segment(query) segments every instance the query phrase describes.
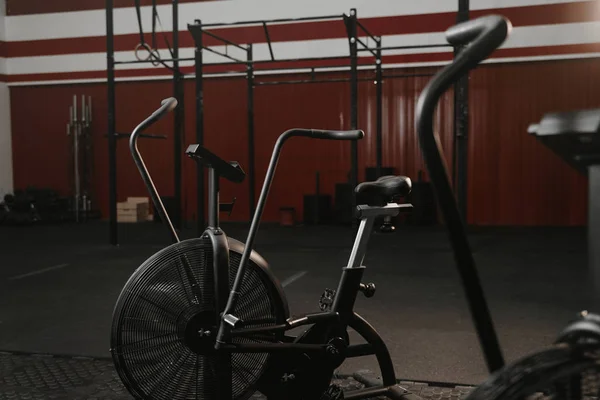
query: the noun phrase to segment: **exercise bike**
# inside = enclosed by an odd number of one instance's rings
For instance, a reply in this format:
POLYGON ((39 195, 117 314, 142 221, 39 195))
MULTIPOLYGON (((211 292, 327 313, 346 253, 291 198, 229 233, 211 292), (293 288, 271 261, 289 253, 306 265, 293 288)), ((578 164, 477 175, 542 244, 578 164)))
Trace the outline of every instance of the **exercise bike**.
MULTIPOLYGON (((583 311, 559 333, 551 346, 504 365, 501 353, 496 346, 489 347, 486 356, 491 375, 467 396, 465 400, 504 400, 527 399, 545 400, 558 399, 600 399, 600 316, 583 311)), ((455 45, 469 43, 467 48, 449 65, 443 69, 433 78, 422 92, 417 103, 415 123, 420 145, 435 193, 448 230, 457 265, 462 273, 475 269, 474 259, 451 185, 440 142, 436 137, 433 130, 434 112, 440 97, 461 77, 489 56, 505 40, 511 29, 510 22, 498 16, 490 16, 471 21, 452 28, 447 33, 448 40, 455 45)), ((598 162, 599 142, 596 135, 600 134, 600 109, 575 113, 549 114, 542 120, 541 124, 530 127, 530 131, 578 168, 585 168, 598 162)), ((487 330, 488 334, 495 334, 494 330, 487 330)), ((598 244, 590 242, 590 246, 598 244)))
POLYGON ((114 310, 111 341, 111 351, 116 368, 124 384, 135 397, 147 399, 247 399, 257 390, 270 399, 297 400, 341 397, 340 389, 330 385, 335 370, 346 358, 370 355, 377 356, 384 384, 378 388, 368 388, 345 393, 345 399, 362 399, 383 394, 392 399, 404 399, 405 390, 398 386, 389 352, 382 339, 371 325, 352 309, 359 292, 370 298, 375 292, 375 285, 360 282, 365 268, 362 263, 374 221, 379 217, 394 216, 411 209, 411 204, 398 204, 393 200, 409 195, 411 188, 410 178, 400 176, 388 176, 359 185, 355 191, 369 202, 356 208, 360 223, 348 264, 343 270, 337 290, 326 290, 320 302, 320 311, 291 318, 283 289, 264 259, 252 248, 283 144, 292 137, 302 137, 329 140, 360 140, 365 134, 361 131, 331 131, 308 129, 292 129, 282 134, 277 140, 245 245, 227 236, 219 225, 219 185, 221 177, 237 184, 244 180, 245 173, 237 162, 227 162, 200 145, 189 145, 185 154, 208 169, 208 226, 200 237, 182 241, 174 228, 137 147, 139 134, 177 106, 176 99, 163 100, 161 107, 135 129, 130 138, 130 150, 158 213, 167 226, 174 243, 151 257, 134 272, 121 292, 114 310), (347 329, 351 328, 366 340, 366 344, 350 344, 347 329), (309 326, 301 335, 292 336, 285 333, 302 326, 309 326))

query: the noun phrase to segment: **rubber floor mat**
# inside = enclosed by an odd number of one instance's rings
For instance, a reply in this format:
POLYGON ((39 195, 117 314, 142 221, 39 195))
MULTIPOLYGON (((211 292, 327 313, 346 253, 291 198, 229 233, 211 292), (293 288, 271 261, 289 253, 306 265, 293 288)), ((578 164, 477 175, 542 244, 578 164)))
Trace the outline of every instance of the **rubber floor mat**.
MULTIPOLYGON (((121 382, 110 359, 98 359, 83 357, 65 357, 61 356, 0 352, 0 400, 43 399, 120 400, 133 399, 121 382)), ((460 399, 465 397, 472 388, 468 386, 441 387, 419 382, 399 382, 402 386, 425 399, 460 399)), ((362 379, 349 377, 336 379, 335 383, 345 390, 362 388, 366 382, 362 379)), ((263 396, 256 394, 250 399, 255 400, 265 400, 263 396)))

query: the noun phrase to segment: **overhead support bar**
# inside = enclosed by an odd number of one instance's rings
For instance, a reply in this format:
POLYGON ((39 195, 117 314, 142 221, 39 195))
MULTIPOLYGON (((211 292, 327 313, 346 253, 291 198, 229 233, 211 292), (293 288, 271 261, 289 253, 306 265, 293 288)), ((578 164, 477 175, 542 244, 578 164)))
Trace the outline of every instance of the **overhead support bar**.
POLYGON ((287 18, 264 20, 257 20, 243 21, 223 23, 215 23, 203 24, 204 27, 226 27, 240 25, 253 25, 267 23, 299 22, 316 21, 329 20, 334 19, 338 19, 343 18, 343 15, 331 15, 327 16, 308 17, 292 18, 287 18))
POLYGON ((275 61, 274 55, 271 42, 269 33, 268 28, 266 22, 263 22, 263 26, 265 34, 265 37, 267 41, 270 54, 272 62, 273 61, 275 61))
MULTIPOLYGON (((272 81, 254 82, 255 86, 265 86, 285 84, 290 84, 321 83, 350 82, 350 78, 335 78, 333 79, 314 79, 300 80, 278 81, 272 81)), ((360 79, 359 80, 369 81, 373 79, 360 79)))
POLYGON ((236 63, 245 63, 244 61, 240 60, 228 55, 229 54, 222 53, 218 51, 205 46, 203 49, 207 50, 212 53, 228 59, 232 60, 236 63))
MULTIPOLYGON (((127 64, 133 64, 152 63, 156 63, 158 60, 151 58, 152 59, 144 60, 134 60, 120 61, 116 61, 113 63, 114 65, 127 64)), ((176 59, 161 59, 160 61, 166 62, 170 62, 179 61, 179 62, 186 61, 195 61, 195 58, 180 58, 176 59)))
POLYGON ((385 75, 381 78, 385 79, 400 78, 419 77, 430 77, 435 75, 435 73, 423 73, 419 74, 399 74, 385 75))
POLYGON ((377 49, 375 49, 369 48, 367 44, 362 41, 362 40, 357 37, 356 39, 358 43, 360 43, 363 47, 365 49, 369 51, 373 54, 374 57, 378 57, 377 53, 377 49))
POLYGON ((356 23, 358 27, 359 27, 369 36, 376 42, 379 42, 378 38, 374 35, 357 19, 356 23))
MULTIPOLYGON (((201 29, 201 32, 222 42, 235 47, 244 51, 247 51, 247 48, 243 46, 231 41, 213 33, 203 29, 201 29)), ((207 25, 202 25, 205 26, 207 25)))
MULTIPOLYGON (((379 48, 383 51, 386 50, 398 50, 409 49, 430 48, 451 47, 453 47, 451 45, 447 44, 434 44, 432 45, 418 45, 396 46, 391 46, 383 47, 379 48)), ((371 48, 362 48, 357 50, 360 52, 361 51, 370 51, 377 50, 377 48, 373 49, 371 48)))

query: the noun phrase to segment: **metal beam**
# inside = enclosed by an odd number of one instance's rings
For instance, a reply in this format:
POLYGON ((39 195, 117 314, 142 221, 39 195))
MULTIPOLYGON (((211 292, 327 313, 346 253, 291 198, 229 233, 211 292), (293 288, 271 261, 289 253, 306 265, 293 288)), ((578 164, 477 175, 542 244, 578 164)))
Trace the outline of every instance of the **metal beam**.
POLYGON ((357 26, 361 28, 367 35, 377 43, 378 41, 377 37, 370 32, 357 18, 356 24, 357 22, 357 26))
MULTIPOLYGON (((469 74, 461 77, 454 87, 454 133, 453 172, 454 184, 457 201, 461 215, 466 224, 467 221, 467 191, 468 169, 468 138, 469 128, 468 124, 469 114, 468 92, 469 88, 469 74)), ((457 24, 469 20, 469 0, 458 0, 457 24)), ((463 47, 455 47, 455 57, 462 51, 463 47)))
POLYGON ((116 154, 117 148, 116 128, 115 103, 116 99, 115 94, 115 83, 114 40, 114 24, 113 15, 114 7, 113 0, 106 0, 106 26, 107 34, 106 38, 107 58, 107 109, 108 129, 109 179, 109 241, 111 245, 118 245, 117 203, 117 159, 116 154))
POLYGON ((178 0, 172 0, 172 5, 173 47, 172 51, 173 59, 173 97, 178 100, 178 105, 174 111, 174 144, 173 148, 174 156, 174 167, 173 171, 174 187, 174 207, 172 219, 176 229, 181 229, 183 220, 182 215, 182 155, 183 131, 184 116, 183 113, 184 107, 182 83, 179 67, 179 34, 178 15, 179 7, 178 0))
MULTIPOLYGON (((115 60, 114 65, 131 64, 156 63, 158 61, 156 59, 152 58, 145 60, 136 60, 116 61, 115 60)), ((161 59, 162 62, 176 62, 189 61, 193 61, 196 59, 194 58, 179 58, 177 59, 171 58, 167 59, 161 59)))
MULTIPOLYGON (((203 85, 203 51, 202 34, 196 38, 195 56, 196 110, 196 143, 203 147, 204 139, 204 107, 203 102, 204 98, 203 85)), ((197 201, 196 205, 197 223, 197 234, 200 238, 206 227, 205 219, 204 180, 204 169, 201 163, 196 163, 197 175, 197 201)), ((198 22, 201 27, 201 21, 198 22)))
MULTIPOLYGON (((350 129, 358 129, 358 57, 357 26, 357 14, 356 9, 351 9, 350 15, 346 20, 346 24, 350 50, 350 111, 350 129)), ((353 189, 358 183, 358 144, 355 139, 350 143, 351 149, 350 183, 353 189)), ((356 197, 354 195, 352 198, 353 211, 356 206, 356 197)), ((353 217, 354 226, 357 220, 353 217)))
POLYGON ((229 54, 222 53, 218 51, 205 46, 204 49, 207 50, 212 53, 218 55, 222 57, 227 58, 234 61, 235 63, 240 64, 244 63, 244 61, 240 60, 228 55, 229 54))
MULTIPOLYGON (((447 44, 443 44, 421 45, 415 45, 397 46, 393 46, 381 47, 381 51, 392 50, 414 49, 427 48, 452 47, 451 46, 451 45, 447 44)), ((360 52, 365 51, 371 51, 371 52, 378 49, 376 47, 375 49, 369 48, 362 48, 357 50, 360 52)))
POLYGON ((335 19, 340 19, 344 17, 344 15, 330 15, 328 16, 305 17, 297 18, 285 18, 265 20, 256 20, 242 21, 223 23, 218 23, 204 24, 203 27, 223 27, 241 25, 251 25, 267 23, 301 22, 316 21, 335 19))
POLYGON ((248 157, 249 163, 248 167, 249 189, 249 211, 251 218, 256 211, 255 200, 255 149, 254 124, 254 67, 252 63, 253 53, 252 45, 249 45, 247 51, 248 62, 247 69, 247 105, 248 133, 248 157))
POLYGON ((263 26, 265 34, 265 37, 267 41, 270 54, 272 62, 273 61, 275 61, 272 45, 269 32, 268 30, 267 23, 265 22, 263 22, 263 26))
POLYGON ((382 116, 383 78, 381 55, 381 38, 379 38, 376 56, 376 132, 376 177, 379 178, 382 174, 382 116))
MULTIPOLYGON (((213 33, 203 29, 202 28, 201 32, 218 40, 242 50, 246 51, 247 49, 243 46, 213 33)), ((202 26, 206 26, 208 25, 204 25, 202 26)))

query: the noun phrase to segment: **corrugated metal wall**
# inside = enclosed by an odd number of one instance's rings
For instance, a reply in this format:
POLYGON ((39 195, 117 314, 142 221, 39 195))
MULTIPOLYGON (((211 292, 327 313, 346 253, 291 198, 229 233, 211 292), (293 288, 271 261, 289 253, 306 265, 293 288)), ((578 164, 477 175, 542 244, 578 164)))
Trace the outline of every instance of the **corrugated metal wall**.
MULTIPOLYGON (((474 72, 470 82, 469 223, 480 225, 580 225, 586 223, 586 179, 580 176, 527 134, 527 126, 549 111, 598 107, 600 102, 599 59, 582 60, 487 65, 474 72)), ((94 97, 95 176, 98 201, 105 216, 108 208, 106 121, 106 89, 104 85, 11 87, 15 184, 17 188, 32 184, 54 187, 66 193, 68 185, 66 122, 73 94, 88 94, 94 97)), ((291 127, 338 129, 349 127, 349 85, 345 83, 260 86, 255 91, 257 197, 272 149, 278 134, 291 127)), ((320 172, 320 192, 333 195, 335 183, 345 181, 350 167, 350 144, 316 141, 296 137, 284 150, 265 214, 265 220, 277 220, 279 207, 292 206, 302 215, 302 196, 314 193, 316 171, 320 172)), ((384 81, 383 118, 383 164, 415 179, 424 167, 413 127, 415 102, 429 77, 412 77, 384 81)), ((242 79, 205 81, 205 145, 224 158, 238 161, 247 169, 247 143, 246 82, 242 79)), ((117 127, 120 132, 128 132, 165 98, 171 95, 171 82, 117 83, 117 127)), ((151 131, 169 135, 169 140, 145 140, 141 146, 159 189, 167 196, 173 192, 172 117, 168 117, 151 131)), ((359 177, 364 179, 364 167, 375 166, 375 85, 365 80, 359 84, 359 125, 368 135, 359 145, 359 177)), ((119 142, 119 200, 145 194, 124 140, 119 142)), ((449 162, 451 158, 453 119, 452 94, 448 92, 438 110, 436 125, 449 162)), ((225 202, 236 195, 238 203, 231 219, 244 221, 249 219, 247 182, 237 186, 224 181, 220 198, 225 202)), ((195 169, 193 161, 183 157, 184 207, 189 218, 195 215, 195 169)), ((193 80, 185 85, 186 145, 195 142, 195 101, 193 80)), ((411 68, 408 73, 425 71, 411 68)))

